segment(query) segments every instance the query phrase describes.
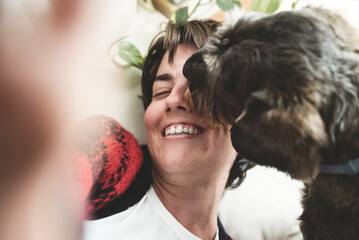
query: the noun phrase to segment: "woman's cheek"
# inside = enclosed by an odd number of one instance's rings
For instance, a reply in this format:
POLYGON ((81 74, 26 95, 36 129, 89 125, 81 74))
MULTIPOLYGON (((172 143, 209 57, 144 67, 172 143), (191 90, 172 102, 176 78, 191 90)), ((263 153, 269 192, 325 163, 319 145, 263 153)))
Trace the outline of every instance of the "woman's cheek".
POLYGON ((152 102, 148 107, 145 112, 144 119, 145 123, 146 131, 147 134, 157 129, 159 125, 161 117, 161 113, 160 108, 157 103, 152 102))

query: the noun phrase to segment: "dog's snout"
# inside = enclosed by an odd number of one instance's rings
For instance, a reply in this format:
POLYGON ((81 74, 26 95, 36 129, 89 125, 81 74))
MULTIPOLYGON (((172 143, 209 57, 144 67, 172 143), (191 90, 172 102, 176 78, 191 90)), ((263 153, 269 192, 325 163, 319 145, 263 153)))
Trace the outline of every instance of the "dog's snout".
POLYGON ((183 67, 183 74, 187 79, 189 82, 191 79, 192 75, 191 71, 193 63, 193 60, 191 56, 189 59, 187 59, 183 67))
POLYGON ((193 54, 186 62, 183 68, 183 73, 184 75, 190 83, 189 86, 191 92, 200 88, 205 83, 207 75, 207 69, 205 61, 203 60, 202 53, 200 52, 196 52, 198 53, 193 54))

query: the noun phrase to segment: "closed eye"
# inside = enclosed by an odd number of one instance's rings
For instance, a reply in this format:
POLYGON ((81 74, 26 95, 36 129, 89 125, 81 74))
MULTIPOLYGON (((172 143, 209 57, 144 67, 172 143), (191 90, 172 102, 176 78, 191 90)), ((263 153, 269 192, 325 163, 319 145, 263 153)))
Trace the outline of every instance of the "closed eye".
POLYGON ((165 97, 166 95, 171 93, 171 91, 167 90, 168 91, 163 91, 155 94, 153 97, 154 98, 161 97, 165 97))

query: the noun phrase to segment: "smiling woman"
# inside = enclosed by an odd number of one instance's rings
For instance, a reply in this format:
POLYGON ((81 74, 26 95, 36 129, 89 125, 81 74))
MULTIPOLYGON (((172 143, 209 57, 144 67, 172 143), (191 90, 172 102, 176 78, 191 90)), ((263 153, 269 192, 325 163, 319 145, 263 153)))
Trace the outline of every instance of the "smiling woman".
MULTIPOLYGON (((216 176, 223 172, 228 172, 236 157, 236 153, 232 147, 229 132, 229 128, 225 126, 214 128, 209 128, 204 120, 195 112, 190 109, 184 100, 184 94, 188 88, 188 82, 182 72, 183 66, 185 62, 197 49, 196 45, 185 43, 179 44, 173 57, 173 62, 169 63, 169 54, 167 51, 161 61, 153 86, 153 97, 151 102, 146 110, 145 115, 146 134, 148 145, 153 161, 155 170, 153 173, 154 182, 153 186, 155 190, 161 191, 161 186, 168 184, 182 185, 191 188, 194 183, 193 173, 195 173, 196 181, 200 182, 204 179, 208 182, 213 181, 213 184, 217 184, 224 185, 213 189, 221 188, 224 189, 227 177, 220 179, 213 177, 206 179, 205 175, 216 176), (187 134, 182 133, 183 129, 187 129, 187 134), (177 172, 180 177, 172 175, 177 172)), ((207 197, 211 199, 212 195, 207 197)))
POLYGON ((99 142, 87 156, 92 158, 93 153, 102 155, 93 158, 97 168, 99 162, 103 161, 103 172, 98 172, 100 178, 94 186, 90 195, 94 216, 97 220, 87 221, 85 225, 85 239, 153 239, 196 240, 200 239, 217 240, 231 239, 224 230, 218 218, 219 203, 225 187, 238 186, 243 180, 246 170, 247 164, 242 164, 231 144, 229 126, 221 125, 214 128, 207 126, 206 121, 188 106, 183 97, 188 87, 188 82, 182 72, 184 63, 192 54, 203 46, 206 41, 214 32, 219 24, 213 21, 191 21, 178 25, 169 22, 165 31, 156 36, 150 47, 144 66, 142 81, 143 100, 146 111, 144 116, 147 142, 148 146, 142 146, 144 159, 142 163, 140 155, 132 154, 139 147, 132 141, 133 137, 111 119, 94 119, 93 125, 98 129, 99 142), (118 163, 120 171, 115 171, 110 183, 102 181, 112 169, 117 169, 111 162, 118 162, 110 159, 118 159, 118 152, 123 160, 118 163), (128 177, 125 171, 135 164, 137 173, 135 177, 128 177), (101 204, 106 209, 112 208, 111 214, 98 208, 101 204), (122 187, 129 183, 130 187, 122 187), (109 140, 115 138, 116 141, 109 140))
MULTIPOLYGON (((190 110, 188 106, 183 99, 184 92, 188 89, 188 80, 182 75, 182 70, 184 63, 194 52, 203 47, 208 38, 212 36, 220 24, 213 20, 199 21, 195 20, 180 24, 169 23, 164 31, 157 35, 150 46, 144 66, 142 78, 142 85, 143 101, 146 111, 145 115, 146 133, 148 145, 150 149, 152 144, 148 142, 149 138, 149 132, 154 130, 149 125, 153 119, 160 118, 167 118, 167 121, 171 121, 171 118, 180 118, 172 120, 174 125, 169 124, 162 127, 167 127, 157 131, 163 131, 166 136, 166 128, 168 133, 174 130, 176 131, 178 125, 182 125, 183 130, 187 127, 189 133, 191 126, 182 121, 179 116, 186 114, 194 118, 193 120, 197 125, 192 124, 193 130, 205 134, 210 135, 216 128, 210 128, 206 125, 206 121, 190 110), (156 113, 152 113, 155 109, 160 108, 161 103, 167 104, 161 106, 166 108, 166 114, 162 116, 163 109, 156 113), (156 115, 152 119, 148 119, 152 114, 156 115)), ((248 164, 243 162, 238 156, 232 165, 226 187, 237 187, 243 180, 245 173, 241 169, 248 164)), ((217 154, 222 151, 222 142, 208 147, 216 149, 217 154)), ((190 152, 194 151, 194 145, 192 143, 190 152)), ((228 131, 229 126, 220 126, 226 128, 224 132, 228 131)), ((216 137, 222 141, 226 138, 220 138, 221 134, 216 137)), ((223 149, 224 152, 229 149, 223 149)), ((201 155, 202 159, 205 156, 201 155)))

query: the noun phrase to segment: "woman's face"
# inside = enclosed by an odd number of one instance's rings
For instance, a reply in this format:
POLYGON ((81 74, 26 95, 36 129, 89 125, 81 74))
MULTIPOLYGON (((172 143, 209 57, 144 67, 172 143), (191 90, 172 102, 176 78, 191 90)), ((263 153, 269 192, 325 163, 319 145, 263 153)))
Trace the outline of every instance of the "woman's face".
POLYGON ((236 156, 236 153, 231 144, 229 128, 224 126, 213 128, 208 128, 205 122, 197 113, 190 110, 184 99, 184 94, 188 87, 188 82, 182 72, 183 66, 185 62, 197 49, 194 45, 182 44, 178 46, 172 65, 168 61, 168 51, 164 56, 158 70, 153 86, 153 98, 145 113, 145 121, 147 144, 152 157, 154 167, 157 172, 162 173, 178 174, 182 173, 199 174, 202 172, 207 175, 225 171, 230 169, 236 156))

